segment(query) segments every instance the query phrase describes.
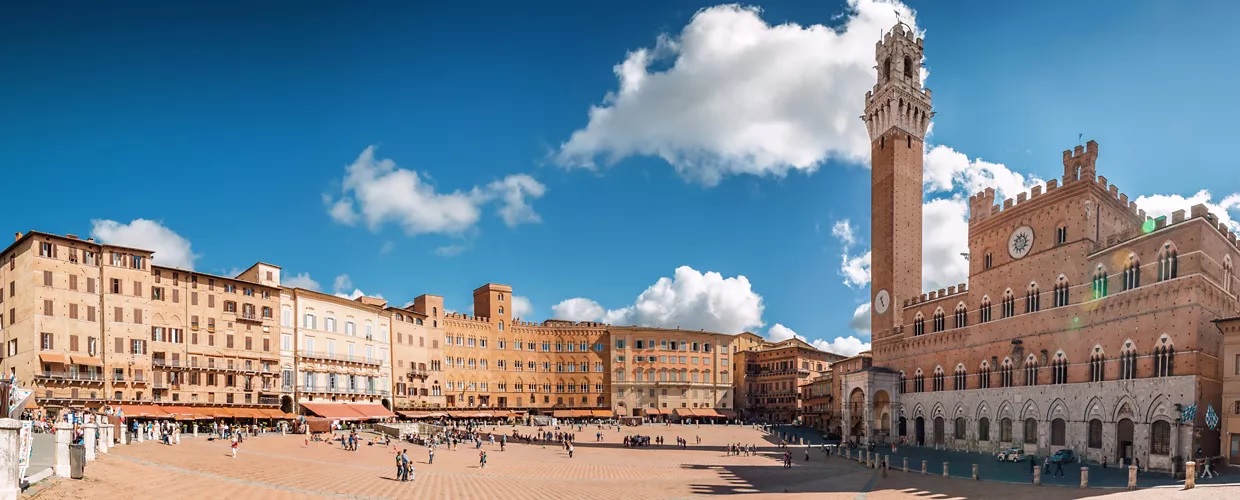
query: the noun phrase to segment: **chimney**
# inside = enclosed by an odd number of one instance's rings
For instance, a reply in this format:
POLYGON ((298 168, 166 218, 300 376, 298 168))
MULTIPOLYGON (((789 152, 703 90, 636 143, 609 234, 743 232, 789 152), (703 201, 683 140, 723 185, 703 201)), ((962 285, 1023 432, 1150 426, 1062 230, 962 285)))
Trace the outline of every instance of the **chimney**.
POLYGON ((16 232, 14 237, 15 241, 20 240, 22 236, 22 233, 20 232, 16 232))
POLYGON ((93 239, 93 237, 89 238, 85 241, 92 243, 96 240, 93 239))

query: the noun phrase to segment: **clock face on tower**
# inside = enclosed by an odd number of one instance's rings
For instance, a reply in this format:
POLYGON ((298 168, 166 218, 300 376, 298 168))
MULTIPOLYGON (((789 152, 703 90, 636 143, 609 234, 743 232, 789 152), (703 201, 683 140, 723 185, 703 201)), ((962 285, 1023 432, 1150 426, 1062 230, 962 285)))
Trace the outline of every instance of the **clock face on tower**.
POLYGON ((882 315, 889 309, 891 298, 889 293, 886 289, 882 289, 876 294, 873 306, 875 311, 878 315, 882 315))
POLYGON ((1021 226, 1014 231, 1010 236, 1008 246, 1009 252, 1012 258, 1017 259, 1021 258, 1029 253, 1034 242, 1034 234, 1032 229, 1028 226, 1021 226))

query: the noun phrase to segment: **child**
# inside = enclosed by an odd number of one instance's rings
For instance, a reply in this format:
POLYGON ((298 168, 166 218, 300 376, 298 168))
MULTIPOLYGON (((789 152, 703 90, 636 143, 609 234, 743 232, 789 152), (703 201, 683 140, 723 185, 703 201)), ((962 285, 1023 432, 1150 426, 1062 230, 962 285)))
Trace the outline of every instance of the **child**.
POLYGON ((233 439, 231 441, 231 450, 232 458, 236 458, 238 450, 239 442, 238 436, 234 435, 233 439))

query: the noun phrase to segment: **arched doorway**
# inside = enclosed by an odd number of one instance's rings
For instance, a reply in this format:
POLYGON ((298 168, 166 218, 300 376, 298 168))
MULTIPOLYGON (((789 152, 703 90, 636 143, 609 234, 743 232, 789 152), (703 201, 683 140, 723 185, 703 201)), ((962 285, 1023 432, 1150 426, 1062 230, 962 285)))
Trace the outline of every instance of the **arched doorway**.
POLYGON ((1130 464, 1133 457, 1133 442, 1134 426, 1133 421, 1127 418, 1122 418, 1117 424, 1117 440, 1116 451, 1118 459, 1125 465, 1130 464))
POLYGON ((915 441, 918 446, 924 446, 925 442, 925 421, 924 417, 919 416, 915 418, 914 427, 915 441))
POLYGON ((281 410, 285 413, 295 413, 295 409, 293 403, 293 399, 290 395, 285 395, 281 397, 281 410))
POLYGON ((849 421, 847 425, 850 430, 849 435, 859 442, 865 434, 865 421, 866 413, 865 396, 864 391, 860 388, 855 388, 850 392, 848 403, 849 421))
POLYGON ((387 398, 381 400, 381 403, 384 408, 390 411, 392 410, 391 400, 390 402, 387 398))
POLYGON ((934 432, 933 436, 935 445, 940 446, 944 445, 944 428, 945 426, 943 417, 936 417, 934 421, 934 432))
POLYGON ((890 396, 888 392, 883 390, 879 390, 874 393, 873 400, 873 412, 870 414, 877 418, 877 422, 873 422, 869 425, 876 431, 876 437, 879 442, 886 442, 890 440, 891 434, 891 407, 890 396))

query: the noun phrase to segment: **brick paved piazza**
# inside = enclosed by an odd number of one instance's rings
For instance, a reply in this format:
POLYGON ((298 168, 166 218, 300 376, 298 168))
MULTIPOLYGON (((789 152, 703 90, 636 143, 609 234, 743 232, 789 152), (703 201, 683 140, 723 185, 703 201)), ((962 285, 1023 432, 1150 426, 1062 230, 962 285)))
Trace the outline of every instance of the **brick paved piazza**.
POLYGON ((1128 492, 1112 489, 1081 490, 1063 487, 983 482, 892 471, 887 478, 842 458, 825 459, 821 451, 814 451, 808 464, 801 449, 794 449, 795 467, 783 470, 774 447, 758 430, 738 427, 645 426, 624 431, 669 438, 702 436, 702 446, 688 449, 625 449, 619 444, 623 435, 612 430, 604 432, 605 443, 594 443, 594 428, 579 433, 575 456, 571 460, 556 446, 513 444, 501 453, 497 446, 483 445, 488 452, 488 468, 478 469, 478 451, 464 446, 455 451, 438 450, 434 464, 428 466, 425 447, 409 445, 410 455, 416 462, 416 482, 395 482, 393 452, 376 446, 364 446, 354 453, 320 442, 303 449, 302 436, 265 436, 246 440, 236 460, 230 458, 226 442, 187 438, 175 447, 148 442, 117 447, 88 466, 85 480, 60 480, 38 484, 27 495, 47 499, 110 499, 170 497, 181 499, 406 498, 451 499, 660 499, 737 495, 747 498, 816 499, 1001 498, 1005 500, 1065 498, 1240 498, 1240 486, 1210 486, 1182 492, 1179 487, 1128 492), (766 451, 756 457, 729 457, 718 447, 729 440, 753 443, 766 451))

